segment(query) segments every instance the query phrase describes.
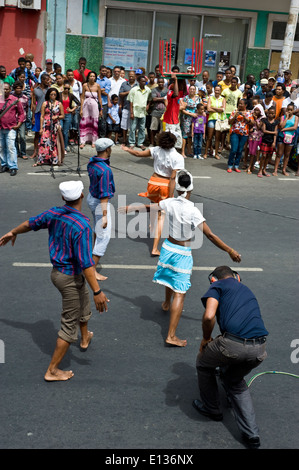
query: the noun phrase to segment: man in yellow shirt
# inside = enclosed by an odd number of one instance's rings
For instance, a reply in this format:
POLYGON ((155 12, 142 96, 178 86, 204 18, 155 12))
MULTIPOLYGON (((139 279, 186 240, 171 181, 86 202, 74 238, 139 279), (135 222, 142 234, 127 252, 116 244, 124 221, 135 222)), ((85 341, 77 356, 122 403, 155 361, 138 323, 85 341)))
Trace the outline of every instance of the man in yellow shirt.
POLYGON ((138 129, 137 146, 143 150, 146 148, 143 144, 145 136, 146 113, 148 106, 148 102, 150 98, 151 94, 151 90, 146 85, 146 78, 143 74, 138 78, 139 86, 133 87, 129 93, 128 98, 129 103, 130 101, 130 110, 131 124, 129 138, 129 145, 132 149, 135 145, 135 133, 138 129))
POLYGON ((222 91, 221 96, 225 97, 226 103, 226 114, 227 120, 233 111, 237 109, 238 105, 239 99, 242 98, 242 92, 239 90, 238 85, 238 78, 234 76, 231 80, 231 85, 223 90, 222 91))

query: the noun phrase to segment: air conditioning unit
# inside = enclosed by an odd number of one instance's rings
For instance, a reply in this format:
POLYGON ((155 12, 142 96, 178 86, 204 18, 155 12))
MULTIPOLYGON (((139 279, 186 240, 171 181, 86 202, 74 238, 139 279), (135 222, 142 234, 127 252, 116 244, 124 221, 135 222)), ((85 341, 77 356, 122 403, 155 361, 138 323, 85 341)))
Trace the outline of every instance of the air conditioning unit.
POLYGON ((5 0, 0 0, 0 7, 4 7, 5 5, 5 0))
POLYGON ((41 9, 41 0, 18 0, 18 7, 22 9, 42 10, 41 9))

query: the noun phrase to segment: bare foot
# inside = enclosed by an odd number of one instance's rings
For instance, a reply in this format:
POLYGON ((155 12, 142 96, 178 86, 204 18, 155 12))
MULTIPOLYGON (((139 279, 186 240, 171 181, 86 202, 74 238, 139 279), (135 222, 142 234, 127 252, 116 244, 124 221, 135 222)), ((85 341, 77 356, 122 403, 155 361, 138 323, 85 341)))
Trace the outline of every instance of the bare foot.
POLYGON ((36 156, 36 153, 33 153, 30 157, 30 159, 32 159, 36 158, 37 154, 36 156))
POLYGON ((96 279, 100 281, 103 281, 107 279, 107 277, 100 274, 96 272, 96 279))
POLYGON ((272 174, 273 176, 277 176, 277 172, 273 172, 272 174))
POLYGON ((203 157, 205 159, 207 159, 207 154, 204 154, 203 157))
POLYGON ((282 171, 282 174, 286 176, 289 176, 289 173, 285 172, 287 171, 282 171))
POLYGON ((45 381, 64 381, 68 380, 74 376, 73 372, 71 371, 63 371, 59 369, 53 370, 52 372, 48 369, 44 377, 45 381))
POLYGON ((161 306, 163 311, 169 311, 170 307, 170 303, 165 301, 161 304, 161 306))
POLYGON ((156 250, 154 251, 152 251, 151 254, 152 257, 159 256, 160 255, 160 251, 156 250))
POLYGON ((81 351, 86 351, 88 348, 90 344, 93 337, 93 332, 88 331, 87 339, 85 341, 82 339, 81 338, 80 347, 81 351))
POLYGON ((185 340, 181 340, 175 336, 173 337, 167 337, 165 341, 167 344, 180 347, 185 347, 187 345, 187 341, 185 340))

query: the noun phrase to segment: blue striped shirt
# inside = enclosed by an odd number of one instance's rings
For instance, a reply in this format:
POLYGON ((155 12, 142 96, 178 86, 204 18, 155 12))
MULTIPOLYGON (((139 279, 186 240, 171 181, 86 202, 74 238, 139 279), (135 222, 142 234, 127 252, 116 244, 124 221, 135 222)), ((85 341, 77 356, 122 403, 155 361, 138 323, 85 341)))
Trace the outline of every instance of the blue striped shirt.
POLYGON ((34 231, 42 229, 48 229, 49 235, 49 249, 50 259, 54 268, 67 275, 76 275, 80 273, 85 269, 94 265, 92 254, 92 230, 89 223, 89 218, 76 209, 66 205, 62 207, 54 207, 45 211, 38 215, 29 219, 29 226, 34 231))
POLYGON ((92 157, 88 163, 87 168, 90 180, 90 184, 89 191, 91 195, 95 198, 100 199, 108 197, 109 199, 113 197, 115 192, 115 187, 113 175, 110 165, 109 159, 104 160, 96 157, 92 157))

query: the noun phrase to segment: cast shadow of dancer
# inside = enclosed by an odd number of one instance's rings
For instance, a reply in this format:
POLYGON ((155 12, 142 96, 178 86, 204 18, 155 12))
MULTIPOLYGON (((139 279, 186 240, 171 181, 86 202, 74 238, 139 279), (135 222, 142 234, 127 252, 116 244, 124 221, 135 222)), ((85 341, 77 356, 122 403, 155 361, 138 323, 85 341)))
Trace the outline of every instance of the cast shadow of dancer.
MULTIPOLYGON (((199 391, 197 383, 197 374, 194 359, 194 367, 193 367, 186 363, 180 362, 173 364, 172 371, 177 377, 169 381, 163 391, 165 394, 165 402, 167 406, 172 407, 177 406, 191 420, 201 423, 210 422, 209 418, 202 416, 193 408, 192 403, 194 399, 199 397, 199 391)), ((221 423, 217 423, 217 425, 224 425, 235 440, 241 443, 239 434, 232 411, 227 400, 226 394, 219 380, 218 383, 219 394, 223 410, 224 419, 221 423)), ((224 441, 223 448, 226 448, 226 444, 224 441)), ((219 437, 217 437, 218 443, 219 445, 219 437)))
MULTIPOLYGON (((117 297, 124 300, 138 308, 140 312, 140 318, 143 320, 150 321, 159 325, 161 334, 165 347, 169 346, 165 343, 165 339, 167 335, 169 324, 169 318, 170 312, 162 310, 162 304, 164 300, 164 291, 161 291, 161 300, 157 301, 154 300, 148 296, 144 295, 139 296, 134 298, 123 295, 118 292, 114 291, 109 291, 109 288, 104 291, 112 297, 117 297)), ((186 320, 197 321, 201 321, 195 319, 192 317, 185 315, 183 310, 182 318, 186 320)))
MULTIPOLYGON (((28 332, 31 336, 33 341, 43 354, 52 357, 53 351, 53 344, 54 346, 57 338, 57 330, 54 326, 53 322, 49 320, 40 320, 34 323, 28 323, 24 322, 5 319, 0 318, 0 322, 1 322, 13 328, 17 329, 21 329, 28 332)), ((65 367, 69 367, 72 360, 81 365, 85 365, 91 362, 87 359, 81 359, 74 355, 71 348, 70 348, 67 354, 63 359, 65 367)), ((78 350, 79 348, 79 341, 78 343, 78 350)))

